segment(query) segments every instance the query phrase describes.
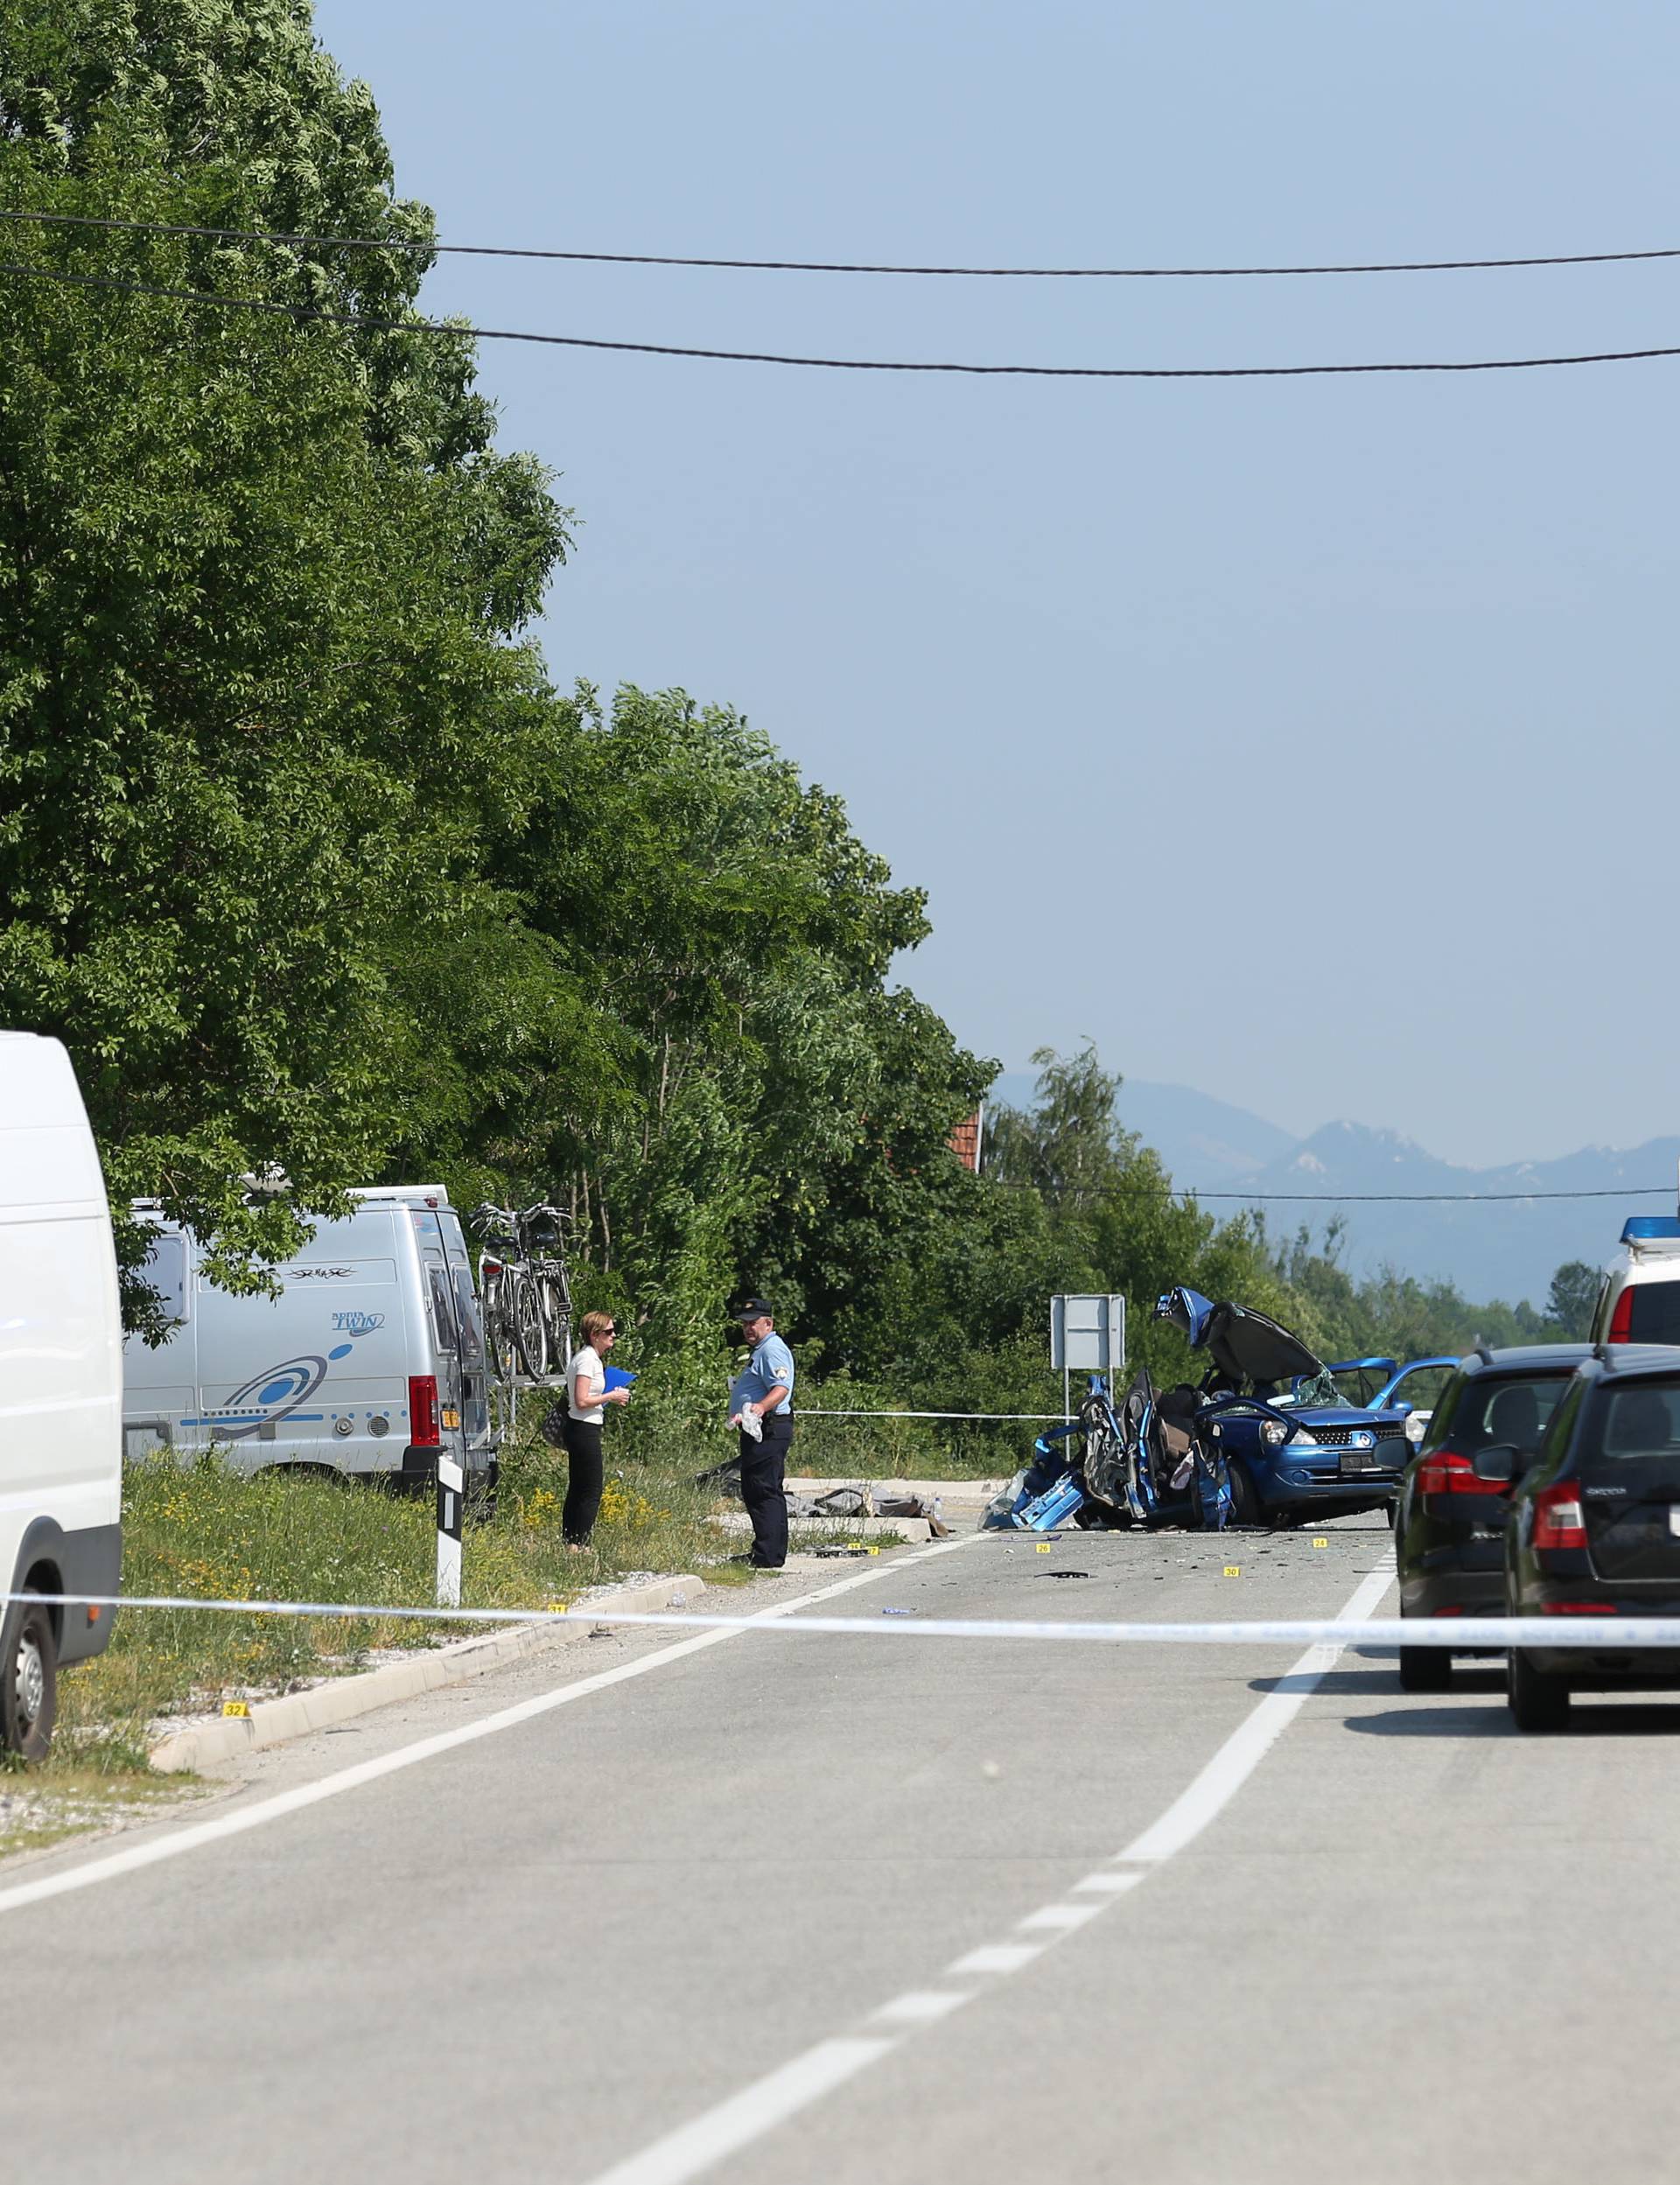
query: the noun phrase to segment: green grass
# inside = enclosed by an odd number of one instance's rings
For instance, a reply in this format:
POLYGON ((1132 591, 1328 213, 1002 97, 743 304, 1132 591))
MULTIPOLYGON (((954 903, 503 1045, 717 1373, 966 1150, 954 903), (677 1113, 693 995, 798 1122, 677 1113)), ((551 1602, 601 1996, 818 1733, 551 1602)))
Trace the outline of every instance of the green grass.
MULTIPOLYGON (((317 1477, 245 1477, 209 1459, 189 1468, 152 1461, 130 1467, 124 1480, 123 1593, 417 1606, 433 1597, 436 1538, 433 1503, 317 1477)), ((124 1609, 105 1654, 62 1673, 53 1754, 38 1774, 130 1775, 142 1768, 158 1719, 216 1708, 224 1698, 273 1694, 301 1678, 361 1668, 374 1649, 422 1647, 474 1628, 374 1619, 287 1619, 229 1612, 124 1609)), ((463 1553, 463 1606, 543 1609, 625 1572, 701 1570, 716 1583, 746 1576, 724 1558, 740 1544, 707 1522, 718 1498, 690 1481, 716 1452, 678 1432, 650 1437, 614 1468, 610 1442, 608 1481, 591 1549, 575 1553, 560 1538, 566 1461, 536 1433, 539 1404, 528 1406, 516 1442, 504 1446, 499 1509, 494 1519, 468 1526, 463 1553)))
POLYGON ((144 1755, 135 1768, 120 1775, 106 1768, 91 1768, 60 1757, 46 1769, 29 1769, 9 1759, 0 1769, 0 1858, 46 1849, 72 1837, 147 1817, 158 1810, 201 1795, 201 1789, 192 1778, 151 1776, 140 1772, 144 1755))

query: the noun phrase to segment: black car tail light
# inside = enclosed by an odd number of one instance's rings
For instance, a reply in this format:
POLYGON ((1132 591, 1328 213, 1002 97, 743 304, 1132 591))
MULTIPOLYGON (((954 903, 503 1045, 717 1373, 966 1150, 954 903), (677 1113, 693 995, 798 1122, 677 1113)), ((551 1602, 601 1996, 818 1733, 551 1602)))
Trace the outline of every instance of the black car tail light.
POLYGON ((1578 1482, 1568 1479, 1540 1490, 1534 1497, 1534 1522, 1531 1545, 1536 1550, 1584 1549, 1588 1542, 1578 1482))
POLYGON ((1418 1491, 1424 1496, 1460 1494, 1486 1495, 1506 1492, 1508 1483, 1486 1481, 1475 1475, 1470 1458, 1446 1448, 1434 1451, 1419 1461, 1416 1479, 1418 1491))

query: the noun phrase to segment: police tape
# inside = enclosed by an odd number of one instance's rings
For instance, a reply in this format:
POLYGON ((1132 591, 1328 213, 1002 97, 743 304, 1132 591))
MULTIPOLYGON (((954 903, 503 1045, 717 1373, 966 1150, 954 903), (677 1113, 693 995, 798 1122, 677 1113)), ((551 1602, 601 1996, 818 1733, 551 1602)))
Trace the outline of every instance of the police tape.
POLYGON ((27 1592, 0 1593, 0 1605, 32 1601, 48 1606, 503 1626, 553 1624, 880 1637, 1057 1642, 1098 1644, 1308 1646, 1446 1649, 1457 1652, 1502 1651, 1508 1648, 1680 1650, 1680 1618, 1570 1611, 1540 1616, 1231 1620, 1178 1622, 922 1617, 915 1610, 881 1610, 900 1619, 886 1624, 870 1617, 794 1615, 793 1602, 734 1615, 680 1610, 646 1612, 590 1607, 476 1608, 215 1599, 185 1596, 102 1596, 27 1592))

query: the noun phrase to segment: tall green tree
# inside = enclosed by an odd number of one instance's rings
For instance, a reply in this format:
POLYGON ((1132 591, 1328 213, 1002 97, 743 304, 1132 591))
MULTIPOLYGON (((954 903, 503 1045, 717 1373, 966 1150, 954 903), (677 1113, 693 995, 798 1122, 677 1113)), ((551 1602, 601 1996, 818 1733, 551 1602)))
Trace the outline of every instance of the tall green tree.
MULTIPOLYGON (((442 991, 496 991, 501 975, 540 1000, 514 1034, 469 1008, 467 1044, 564 1048, 572 1018, 564 979, 486 873, 486 843, 517 825, 570 721, 519 634, 564 545, 564 522, 535 465, 495 458, 464 341, 382 335, 215 305, 226 296, 406 312, 424 260, 363 253, 331 266, 276 246, 227 247, 192 237, 24 226, 9 230, 0 333, 0 878, 10 914, 0 944, 0 1019, 64 1035, 79 1065, 116 1205, 153 1195, 215 1242, 224 1279, 250 1280, 252 1254, 284 1251, 298 1235, 291 1208, 246 1201, 242 1175, 280 1167, 298 1208, 332 1208, 431 1106, 458 1103, 466 1063, 435 1010, 442 991)), ((0 0, 0 196, 7 206, 176 221, 395 233, 426 225, 395 199, 372 102, 315 48, 304 7, 205 0, 0 0)), ((126 1223, 119 1244, 130 1267, 144 1240, 126 1223)))

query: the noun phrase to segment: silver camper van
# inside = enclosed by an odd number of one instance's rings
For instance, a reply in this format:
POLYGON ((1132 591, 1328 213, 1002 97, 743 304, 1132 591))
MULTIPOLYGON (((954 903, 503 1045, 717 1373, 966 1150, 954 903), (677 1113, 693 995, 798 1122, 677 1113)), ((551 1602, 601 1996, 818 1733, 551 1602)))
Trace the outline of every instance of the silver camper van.
POLYGON ((311 1242, 276 1271, 280 1295, 237 1295, 213 1285, 201 1270, 197 1239, 177 1224, 162 1220, 144 1271, 175 1322, 169 1338, 155 1348, 130 1336, 124 1357, 123 1435, 129 1458, 166 1453, 186 1459, 211 1451, 246 1473, 281 1467, 310 1467, 421 1489, 433 1482, 440 1453, 452 1458, 467 1474, 469 1496, 486 1496, 495 1487, 496 1454, 488 1406, 482 1327, 461 1222, 441 1186, 361 1190, 350 1216, 318 1222, 311 1242))

